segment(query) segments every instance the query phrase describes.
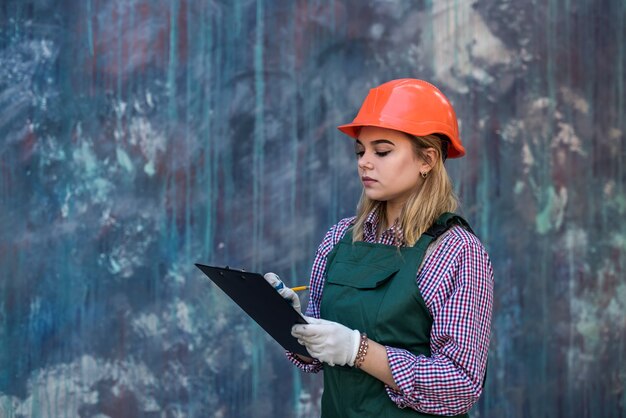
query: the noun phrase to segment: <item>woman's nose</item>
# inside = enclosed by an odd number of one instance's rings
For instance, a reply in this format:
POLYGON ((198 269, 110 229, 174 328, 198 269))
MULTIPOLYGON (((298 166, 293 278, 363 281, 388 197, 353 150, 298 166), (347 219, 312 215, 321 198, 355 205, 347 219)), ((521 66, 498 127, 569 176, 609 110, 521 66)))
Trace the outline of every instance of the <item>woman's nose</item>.
POLYGON ((363 170, 368 169, 372 169, 373 165, 367 153, 365 153, 358 161, 358 167, 363 170))

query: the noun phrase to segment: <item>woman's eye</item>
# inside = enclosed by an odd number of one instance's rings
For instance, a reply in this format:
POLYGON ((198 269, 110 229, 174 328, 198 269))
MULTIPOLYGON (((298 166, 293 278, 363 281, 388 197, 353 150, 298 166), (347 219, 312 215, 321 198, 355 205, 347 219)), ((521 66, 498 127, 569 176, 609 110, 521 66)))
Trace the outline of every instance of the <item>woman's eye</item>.
MULTIPOLYGON (((392 151, 378 151, 374 153, 379 157, 383 157, 389 154, 392 151)), ((362 151, 356 151, 355 154, 358 158, 361 158, 364 154, 366 152, 362 151)))

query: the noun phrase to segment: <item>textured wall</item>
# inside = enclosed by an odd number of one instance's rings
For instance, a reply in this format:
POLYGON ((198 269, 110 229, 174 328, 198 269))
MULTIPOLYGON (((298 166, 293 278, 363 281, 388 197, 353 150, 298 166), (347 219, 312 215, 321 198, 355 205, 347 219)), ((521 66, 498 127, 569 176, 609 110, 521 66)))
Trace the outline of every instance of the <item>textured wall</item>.
POLYGON ((305 283, 316 247, 330 224, 353 213, 360 190, 350 142, 336 131, 335 125, 352 119, 368 88, 392 78, 411 76, 434 80, 455 103, 468 156, 448 163, 466 214, 491 253, 496 275, 496 299, 488 379, 483 397, 473 411, 474 417, 626 417, 626 255, 625 120, 626 6, 623 0, 478 1, 324 0, 1 0, 0 7, 0 417, 315 417, 321 384, 320 376, 304 376, 287 363, 280 348, 255 326, 193 267, 195 261, 277 272, 291 284, 305 283))

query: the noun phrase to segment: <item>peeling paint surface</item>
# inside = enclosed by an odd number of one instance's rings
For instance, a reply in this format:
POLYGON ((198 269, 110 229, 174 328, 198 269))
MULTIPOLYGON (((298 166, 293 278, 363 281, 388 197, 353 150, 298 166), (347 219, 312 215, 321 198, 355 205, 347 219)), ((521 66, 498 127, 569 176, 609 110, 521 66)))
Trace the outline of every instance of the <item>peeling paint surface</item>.
POLYGON ((626 417, 626 121, 626 4, 622 0, 545 2, 487 0, 479 2, 374 0, 290 1, 248 0, 3 0, 0 9, 0 417, 317 417, 322 387, 321 376, 303 375, 289 364, 279 346, 273 342, 195 268, 195 261, 277 273, 290 285, 305 284, 316 249, 328 227, 354 212, 360 191, 351 143, 334 128, 352 119, 369 88, 392 78, 417 77, 433 81, 454 101, 467 157, 446 162, 467 217, 488 249, 495 268, 496 292, 487 384, 472 417, 626 417))

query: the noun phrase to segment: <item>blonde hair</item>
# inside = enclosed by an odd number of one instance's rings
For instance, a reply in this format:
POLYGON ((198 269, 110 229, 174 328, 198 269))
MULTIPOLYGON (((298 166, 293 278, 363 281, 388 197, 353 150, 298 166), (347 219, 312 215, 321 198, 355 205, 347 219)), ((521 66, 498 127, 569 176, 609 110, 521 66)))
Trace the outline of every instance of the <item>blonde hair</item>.
MULTIPOLYGON (((407 134, 411 139, 414 151, 417 156, 431 165, 431 169, 420 188, 416 188, 415 192, 410 196, 402 209, 399 219, 399 227, 402 232, 405 244, 412 247, 419 238, 435 221, 443 212, 454 212, 458 206, 458 199, 454 193, 451 181, 443 163, 442 139, 435 135, 430 135, 419 137, 407 134), (424 151, 428 148, 432 148, 437 152, 434 161, 430 161, 428 156, 424 151)), ((373 200, 367 197, 363 191, 357 207, 357 213, 353 230, 353 242, 363 240, 364 224, 370 212, 376 210, 380 226, 386 218, 386 202, 373 200)))

